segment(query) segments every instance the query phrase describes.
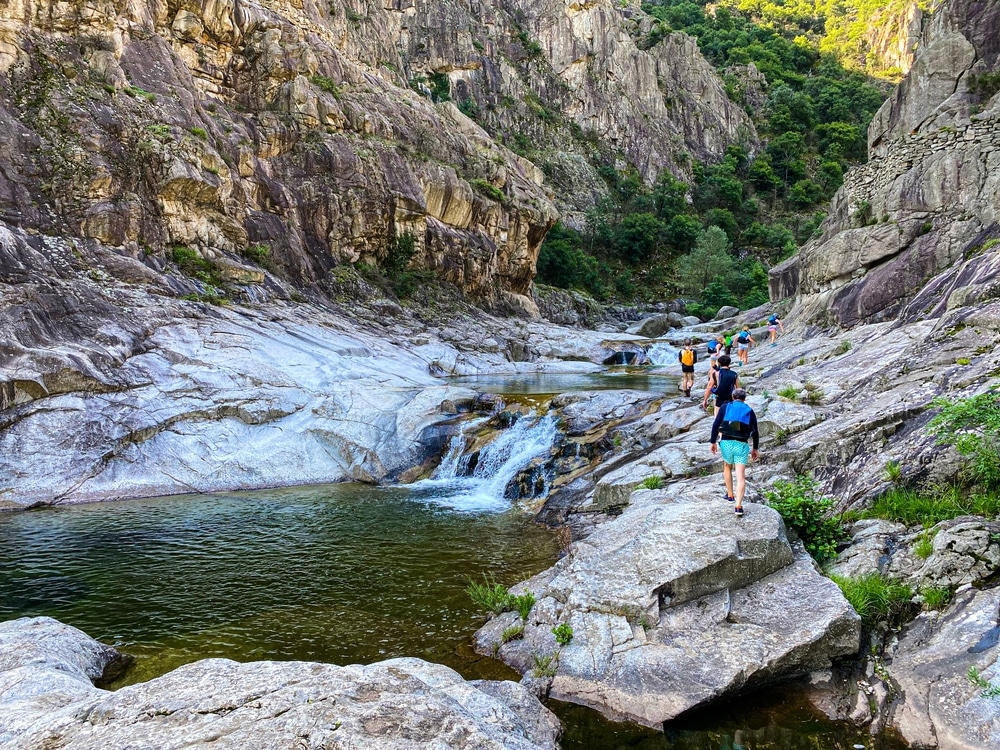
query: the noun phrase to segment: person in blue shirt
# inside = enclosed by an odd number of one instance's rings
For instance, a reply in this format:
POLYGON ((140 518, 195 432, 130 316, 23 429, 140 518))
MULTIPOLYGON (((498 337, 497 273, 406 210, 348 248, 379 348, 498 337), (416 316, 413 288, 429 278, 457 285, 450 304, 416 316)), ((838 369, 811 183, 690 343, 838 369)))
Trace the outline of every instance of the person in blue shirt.
POLYGON ((757 419, 753 410, 745 403, 746 391, 742 388, 735 388, 732 392, 732 400, 721 404, 715 416, 711 436, 711 454, 721 453, 724 464, 723 468, 727 500, 735 503, 735 512, 737 516, 744 516, 743 502, 746 485, 745 468, 749 461, 758 459, 759 433, 757 419), (733 470, 734 466, 736 475, 735 494, 733 484, 733 470), (752 439, 752 450, 749 444, 752 439))

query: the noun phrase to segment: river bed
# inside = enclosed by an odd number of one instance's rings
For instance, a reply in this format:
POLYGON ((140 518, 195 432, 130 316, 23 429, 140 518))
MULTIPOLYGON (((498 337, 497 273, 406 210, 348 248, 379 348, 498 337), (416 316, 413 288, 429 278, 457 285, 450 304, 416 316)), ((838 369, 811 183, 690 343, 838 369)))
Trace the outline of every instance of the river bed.
MULTIPOLYGON (((0 619, 49 614, 135 657, 135 665, 111 688, 144 681, 200 658, 221 657, 239 660, 301 660, 348 664, 410 655, 451 666, 467 678, 518 679, 518 675, 499 661, 474 654, 470 640, 484 618, 465 593, 470 579, 488 575, 508 587, 549 567, 559 555, 558 534, 531 522, 531 515, 504 497, 504 488, 521 466, 548 449, 556 435, 553 417, 524 417, 481 453, 473 476, 462 476, 460 439, 452 445, 433 478, 404 487, 341 484, 79 505, 0 515, 0 619)), ((796 750, 808 748, 897 750, 899 743, 820 718, 794 686, 758 694, 671 724, 664 732, 605 721, 596 711, 550 701, 566 727, 561 746, 567 750, 630 748, 693 750, 796 750)), ((654 371, 619 370, 592 374, 475 378, 475 388, 517 398, 576 390, 624 388, 662 392, 665 378, 654 371)))

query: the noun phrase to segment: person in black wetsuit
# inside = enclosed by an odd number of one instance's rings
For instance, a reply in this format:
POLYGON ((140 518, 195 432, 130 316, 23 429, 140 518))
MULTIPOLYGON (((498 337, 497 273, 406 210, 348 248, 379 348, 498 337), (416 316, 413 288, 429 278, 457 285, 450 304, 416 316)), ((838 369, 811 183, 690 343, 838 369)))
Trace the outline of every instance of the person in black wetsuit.
POLYGON ((708 382, 703 397, 702 408, 707 408, 709 396, 715 394, 715 406, 714 413, 717 414, 721 405, 732 400, 732 393, 734 388, 740 387, 738 375, 730 369, 731 359, 728 355, 723 355, 718 358, 719 370, 710 370, 708 382))

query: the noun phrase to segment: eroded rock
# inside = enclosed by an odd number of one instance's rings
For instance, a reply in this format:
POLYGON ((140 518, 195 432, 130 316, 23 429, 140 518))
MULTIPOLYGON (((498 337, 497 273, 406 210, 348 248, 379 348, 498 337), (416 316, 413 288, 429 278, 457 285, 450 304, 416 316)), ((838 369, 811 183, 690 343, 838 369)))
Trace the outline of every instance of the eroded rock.
POLYGON ((532 750, 557 748, 560 723, 528 690, 514 683, 466 682, 454 670, 412 658, 397 658, 369 665, 340 666, 303 662, 256 662, 243 664, 223 659, 208 659, 189 664, 153 680, 109 692, 92 687, 87 678, 99 675, 109 656, 117 653, 74 629, 47 618, 23 619, 0 624, 0 738, 7 747, 31 750, 58 745, 79 750, 134 746, 209 743, 218 748, 272 748, 286 745, 292 737, 314 744, 393 749, 459 746, 532 750), (64 689, 69 679, 76 693, 64 689))

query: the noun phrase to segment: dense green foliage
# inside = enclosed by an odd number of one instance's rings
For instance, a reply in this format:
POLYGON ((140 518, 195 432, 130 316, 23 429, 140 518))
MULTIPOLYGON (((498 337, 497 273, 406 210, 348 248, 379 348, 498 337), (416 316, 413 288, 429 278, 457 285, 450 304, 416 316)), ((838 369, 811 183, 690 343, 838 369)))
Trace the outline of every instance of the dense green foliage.
POLYGON ((910 601, 913 595, 912 589, 905 585, 875 572, 855 578, 836 575, 830 577, 840 587, 845 597, 860 616, 864 625, 869 628, 874 628, 881 622, 885 622, 891 627, 906 620, 911 608, 910 601))
POLYGON ((937 398, 932 405, 941 409, 928 426, 930 434, 936 435, 939 443, 955 446, 958 453, 966 457, 962 478, 967 484, 979 487, 988 492, 1000 492, 1000 392, 993 390, 973 397, 958 399, 937 398))
MULTIPOLYGON (((746 108, 764 141, 757 154, 740 145, 731 145, 720 163, 692 163, 693 184, 686 184, 665 173, 650 187, 633 171, 600 170, 611 195, 589 214, 584 232, 558 226, 544 242, 538 264, 539 282, 583 289, 600 298, 659 297, 676 293, 694 301, 688 311, 704 316, 729 303, 748 308, 767 302, 767 268, 794 252, 797 244, 809 239, 822 218, 821 207, 841 185, 845 169, 865 158, 867 125, 887 91, 860 73, 847 71, 833 54, 823 54, 824 18, 855 13, 857 2, 816 3, 793 0, 766 3, 759 0, 724 0, 707 11, 707 3, 688 0, 657 0, 642 7, 656 22, 638 44, 649 49, 674 30, 695 35, 702 51, 724 77, 729 97, 746 108), (751 79, 742 73, 751 62, 766 76, 766 88, 755 93, 751 79)), ((826 45, 834 52, 841 48, 831 42, 826 45)))
POLYGON ((786 525, 798 534, 807 550, 819 562, 835 557, 837 544, 844 538, 845 534, 839 519, 828 514, 833 504, 831 499, 816 495, 816 482, 807 476, 799 476, 795 481, 775 483, 774 488, 766 493, 767 504, 781 515, 786 525))

